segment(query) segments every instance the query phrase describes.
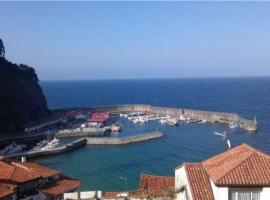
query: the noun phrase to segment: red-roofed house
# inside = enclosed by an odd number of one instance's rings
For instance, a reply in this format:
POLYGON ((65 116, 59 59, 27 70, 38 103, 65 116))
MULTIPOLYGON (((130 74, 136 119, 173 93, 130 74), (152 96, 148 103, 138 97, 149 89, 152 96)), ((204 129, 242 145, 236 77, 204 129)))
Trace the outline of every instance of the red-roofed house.
POLYGON ((200 163, 185 163, 175 169, 175 186, 177 194, 177 200, 270 200, 270 155, 269 155, 257 150, 246 144, 242 144, 223 153, 217 155, 200 163))
POLYGON ((64 176, 59 172, 55 170, 35 163, 25 162, 13 162, 8 160, 2 159, 0 162, 0 200, 11 200, 22 199, 26 200, 28 199, 34 200, 57 199, 62 199, 64 193, 73 191, 80 187, 80 181, 69 178, 64 176))

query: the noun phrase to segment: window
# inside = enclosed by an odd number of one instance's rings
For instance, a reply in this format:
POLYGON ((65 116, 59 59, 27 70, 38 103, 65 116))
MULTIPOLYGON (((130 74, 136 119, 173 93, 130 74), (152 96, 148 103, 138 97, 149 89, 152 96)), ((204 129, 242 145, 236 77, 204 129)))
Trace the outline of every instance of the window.
POLYGON ((253 192, 249 191, 230 191, 229 194, 229 200, 260 200, 260 192, 256 191, 253 192))

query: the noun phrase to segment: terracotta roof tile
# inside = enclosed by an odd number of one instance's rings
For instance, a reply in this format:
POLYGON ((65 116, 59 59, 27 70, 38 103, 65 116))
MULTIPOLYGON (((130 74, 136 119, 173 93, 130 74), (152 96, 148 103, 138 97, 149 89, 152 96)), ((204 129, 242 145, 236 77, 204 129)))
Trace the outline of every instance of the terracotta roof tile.
POLYGON ((64 177, 59 180, 49 185, 47 185, 41 190, 44 192, 49 195, 54 196, 56 196, 64 193, 73 191, 79 188, 80 186, 80 180, 71 179, 67 177, 64 177))
POLYGON ((194 200, 214 200, 214 198, 210 182, 209 178, 206 172, 201 163, 184 163, 184 166, 187 174, 189 186, 190 186, 191 191, 193 199, 194 200))
POLYGON ((3 180, 8 180, 13 181, 18 183, 25 182, 39 178, 40 176, 39 174, 35 173, 32 172, 23 168, 13 165, 9 163, 6 163, 2 161, 0 161, 0 179, 3 180))
POLYGON ((170 190, 168 189, 174 188, 175 182, 175 181, 174 177, 160 176, 156 176, 152 175, 142 174, 140 178, 140 188, 145 188, 143 189, 152 188, 160 188, 166 190, 170 190))
POLYGON ((34 173, 38 174, 43 177, 49 177, 55 175, 60 174, 60 172, 56 170, 34 163, 28 162, 21 163, 23 162, 13 162, 13 164, 19 167, 21 167, 34 173))
POLYGON ((204 168, 205 168, 211 179, 216 185, 225 186, 257 186, 270 185, 270 156, 249 146, 245 144, 243 144, 236 147, 218 155, 211 158, 207 160, 202 163, 204 168))
MULTIPOLYGON (((175 182, 174 177, 160 176, 150 175, 146 174, 142 174, 140 178, 140 184, 139 189, 130 191, 127 191, 129 197, 140 198, 145 198, 148 196, 162 197, 166 197, 167 196, 169 191, 174 188, 175 182)), ((104 197, 108 199, 111 198, 115 198, 120 194, 125 193, 127 192, 105 192, 104 197)))
POLYGON ((0 198, 6 197, 12 195, 14 192, 14 188, 17 186, 10 184, 0 183, 0 198))

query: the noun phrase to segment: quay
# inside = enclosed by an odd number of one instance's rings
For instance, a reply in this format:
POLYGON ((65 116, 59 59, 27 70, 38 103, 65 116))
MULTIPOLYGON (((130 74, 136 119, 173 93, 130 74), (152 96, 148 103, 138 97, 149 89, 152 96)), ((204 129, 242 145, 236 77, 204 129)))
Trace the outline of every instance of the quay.
POLYGON ((17 159, 23 157, 30 158, 43 156, 52 155, 63 153, 74 150, 87 144, 87 140, 85 138, 81 138, 69 143, 68 143, 64 145, 53 149, 47 150, 38 151, 30 152, 24 152, 16 154, 11 155, 9 156, 5 156, 8 158, 13 158, 17 159))
POLYGON ((90 145, 122 145, 126 144, 135 143, 141 142, 154 139, 160 138, 164 135, 160 132, 158 131, 157 132, 147 133, 145 134, 141 134, 133 136, 121 138, 87 138, 87 144, 90 145))

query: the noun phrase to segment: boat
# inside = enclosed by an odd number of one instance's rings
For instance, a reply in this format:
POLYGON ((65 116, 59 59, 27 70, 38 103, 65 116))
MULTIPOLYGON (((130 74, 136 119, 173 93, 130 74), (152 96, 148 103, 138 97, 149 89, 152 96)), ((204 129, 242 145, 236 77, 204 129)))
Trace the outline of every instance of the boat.
POLYGON ((208 121, 204 120, 200 120, 202 121, 197 122, 201 124, 202 123, 206 123, 208 121))
POLYGON ((45 150, 49 150, 55 148, 59 143, 59 139, 55 138, 54 139, 48 142, 44 147, 40 148, 41 151, 45 150))
POLYGON ((121 126, 118 124, 113 124, 111 127, 111 131, 114 133, 116 133, 120 131, 121 131, 121 126))

